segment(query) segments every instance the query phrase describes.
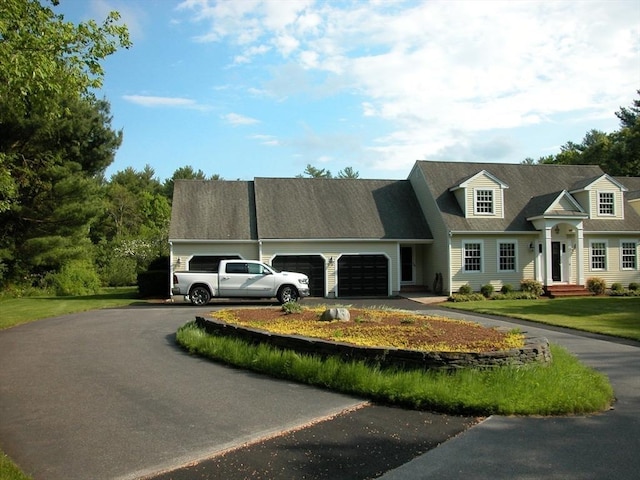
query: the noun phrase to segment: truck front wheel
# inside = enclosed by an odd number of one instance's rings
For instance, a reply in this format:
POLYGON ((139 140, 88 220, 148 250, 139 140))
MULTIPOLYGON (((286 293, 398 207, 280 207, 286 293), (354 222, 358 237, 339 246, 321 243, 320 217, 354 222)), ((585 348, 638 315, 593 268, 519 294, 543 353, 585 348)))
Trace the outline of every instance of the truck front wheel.
POLYGON ((299 297, 298 290, 294 287, 290 285, 283 285, 279 290, 277 294, 277 298, 280 303, 284 304, 288 302, 293 302, 298 301, 299 297))
POLYGON ((189 294, 189 297, 192 304, 198 306, 206 305, 210 301, 211 296, 207 288, 202 286, 197 286, 192 288, 189 294))

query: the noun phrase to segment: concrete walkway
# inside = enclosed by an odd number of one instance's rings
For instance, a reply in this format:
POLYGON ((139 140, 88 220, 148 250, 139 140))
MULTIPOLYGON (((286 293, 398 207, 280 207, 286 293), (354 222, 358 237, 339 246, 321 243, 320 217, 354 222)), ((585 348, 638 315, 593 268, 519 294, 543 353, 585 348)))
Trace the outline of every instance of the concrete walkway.
POLYGON ((640 344, 595 335, 583 334, 565 329, 543 328, 531 323, 454 312, 450 310, 424 307, 421 311, 426 314, 445 314, 450 317, 470 320, 493 326, 518 327, 531 335, 547 337, 550 342, 562 345, 588 365, 608 375, 613 386, 617 400, 613 410, 598 415, 563 418, 492 417, 403 466, 380 477, 385 480, 423 480, 456 479, 493 480, 500 479, 615 480, 640 478, 640 344))

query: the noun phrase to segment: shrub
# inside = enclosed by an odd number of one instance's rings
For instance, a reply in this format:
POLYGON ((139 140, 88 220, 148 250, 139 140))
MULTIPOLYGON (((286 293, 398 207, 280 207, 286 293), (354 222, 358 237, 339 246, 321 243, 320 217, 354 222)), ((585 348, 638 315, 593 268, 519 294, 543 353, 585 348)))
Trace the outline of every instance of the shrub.
POLYGON ((459 288, 458 293, 462 295, 468 295, 473 293, 473 291, 470 285, 468 284, 464 284, 459 288))
POLYGON ((169 272, 162 270, 140 272, 137 276, 138 293, 143 298, 167 298, 170 294, 169 272))
POLYGON ((460 302, 481 301, 486 300, 486 297, 480 293, 475 293, 463 294, 457 293, 459 294, 454 294, 450 296, 448 300, 454 302, 460 302))
POLYGON ((100 270, 100 277, 105 285, 114 287, 134 285, 136 282, 136 270, 137 266, 135 260, 130 258, 117 257, 113 257, 106 262, 104 266, 100 270))
POLYGON ((629 291, 635 292, 640 290, 640 283, 632 282, 631 282, 628 287, 629 291))
POLYGON ((512 291, 514 292, 503 293, 499 293, 495 294, 490 298, 493 300, 534 300, 539 298, 539 296, 529 292, 519 291, 512 291))
POLYGON ((493 285, 489 284, 486 284, 482 286, 480 290, 482 295, 486 298, 490 298, 493 293, 494 293, 494 289, 493 285))
POLYGON ((73 261, 63 266, 59 272, 48 274, 45 281, 52 287, 57 296, 78 296, 96 294, 102 286, 94 265, 86 261, 73 261))
POLYGON ((603 295, 606 289, 606 284, 605 280, 599 277, 592 277, 586 280, 587 289, 595 295, 603 295))
POLYGON ((513 292, 514 290, 512 285, 510 284, 504 284, 501 288, 501 293, 504 294, 508 294, 513 292))
POLYGON ((617 292, 624 292, 624 285, 623 287, 622 283, 616 282, 611 285, 611 290, 617 292))
POLYGON ((543 286, 542 286, 541 282, 534 280, 530 279, 526 279, 521 281, 520 288, 523 292, 531 293, 537 297, 541 296, 544 292, 543 286))
POLYGON ((284 313, 287 314, 293 314, 302 312, 302 305, 299 303, 294 301, 291 301, 284 303, 281 308, 284 313))

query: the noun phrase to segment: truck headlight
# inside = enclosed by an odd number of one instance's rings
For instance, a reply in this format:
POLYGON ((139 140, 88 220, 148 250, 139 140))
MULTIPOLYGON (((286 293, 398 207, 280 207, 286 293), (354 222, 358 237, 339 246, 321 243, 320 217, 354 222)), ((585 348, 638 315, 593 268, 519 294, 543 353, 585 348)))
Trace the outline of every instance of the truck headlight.
POLYGON ((304 277, 299 279, 299 283, 304 284, 308 284, 309 282, 307 277, 304 277))

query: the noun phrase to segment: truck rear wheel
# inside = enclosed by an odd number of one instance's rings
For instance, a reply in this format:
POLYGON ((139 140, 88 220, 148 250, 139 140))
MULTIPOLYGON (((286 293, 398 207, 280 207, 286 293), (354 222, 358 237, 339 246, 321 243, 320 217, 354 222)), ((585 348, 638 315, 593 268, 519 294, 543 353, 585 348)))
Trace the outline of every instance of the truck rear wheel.
POLYGON ((277 294, 277 298, 280 303, 283 304, 294 301, 298 301, 299 297, 298 290, 294 287, 290 285, 283 285, 279 290, 277 294))
POLYGON ((206 305, 209 301, 211 297, 210 293, 206 287, 201 286, 197 286, 192 288, 189 294, 189 297, 192 304, 198 306, 206 305))

